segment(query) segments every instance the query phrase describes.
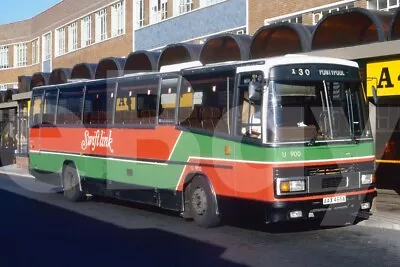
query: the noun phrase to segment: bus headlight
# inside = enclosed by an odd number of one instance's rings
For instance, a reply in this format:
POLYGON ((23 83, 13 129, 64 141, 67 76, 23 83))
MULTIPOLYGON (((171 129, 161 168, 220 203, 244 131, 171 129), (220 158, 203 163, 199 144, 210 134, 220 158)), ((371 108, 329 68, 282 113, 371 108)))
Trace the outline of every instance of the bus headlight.
POLYGON ((305 180, 292 180, 290 181, 281 181, 280 184, 280 192, 285 193, 296 192, 300 192, 305 191, 305 180))
POLYGON ((362 174, 361 177, 361 184, 363 184, 364 185, 373 183, 373 174, 362 174))

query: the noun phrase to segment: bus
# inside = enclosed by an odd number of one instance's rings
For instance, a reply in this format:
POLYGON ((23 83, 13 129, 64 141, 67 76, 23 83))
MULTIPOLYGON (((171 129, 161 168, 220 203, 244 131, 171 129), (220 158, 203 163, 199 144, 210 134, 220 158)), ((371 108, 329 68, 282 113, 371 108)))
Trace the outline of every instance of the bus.
POLYGON ((277 223, 287 221, 306 221, 332 214, 368 217, 376 194, 374 170, 375 166, 374 146, 366 108, 367 100, 361 81, 357 62, 330 58, 292 55, 256 60, 217 63, 208 65, 196 64, 190 67, 169 66, 157 72, 132 74, 122 77, 73 82, 65 84, 36 87, 32 92, 30 118, 29 155, 30 173, 38 179, 52 181, 63 188, 64 195, 71 201, 84 201, 88 195, 109 197, 153 205, 162 209, 177 211, 182 217, 202 227, 217 227, 229 214, 261 212, 263 223, 277 223))

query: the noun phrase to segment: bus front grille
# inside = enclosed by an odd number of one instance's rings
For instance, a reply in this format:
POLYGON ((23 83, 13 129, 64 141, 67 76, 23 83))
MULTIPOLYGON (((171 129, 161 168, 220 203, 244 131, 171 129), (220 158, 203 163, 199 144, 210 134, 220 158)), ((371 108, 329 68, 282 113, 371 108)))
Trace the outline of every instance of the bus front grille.
POLYGON ((338 177, 335 177, 331 178, 326 178, 322 179, 321 186, 324 189, 331 188, 335 188, 346 187, 347 185, 347 180, 346 178, 338 177))

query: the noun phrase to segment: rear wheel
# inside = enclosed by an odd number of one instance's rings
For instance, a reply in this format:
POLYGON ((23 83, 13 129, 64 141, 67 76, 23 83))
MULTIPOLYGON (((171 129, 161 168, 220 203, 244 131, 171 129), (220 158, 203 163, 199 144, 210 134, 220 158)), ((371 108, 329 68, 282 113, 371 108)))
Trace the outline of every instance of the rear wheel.
POLYGON ((220 223, 220 218, 217 214, 217 204, 214 197, 213 193, 207 180, 203 177, 197 175, 192 181, 188 187, 190 191, 188 200, 190 208, 191 216, 197 225, 207 228, 218 226, 220 223))
POLYGON ((86 194, 80 190, 79 181, 79 177, 76 169, 72 164, 71 166, 70 164, 65 166, 63 173, 63 178, 64 194, 70 201, 77 202, 84 201, 86 198, 86 194))

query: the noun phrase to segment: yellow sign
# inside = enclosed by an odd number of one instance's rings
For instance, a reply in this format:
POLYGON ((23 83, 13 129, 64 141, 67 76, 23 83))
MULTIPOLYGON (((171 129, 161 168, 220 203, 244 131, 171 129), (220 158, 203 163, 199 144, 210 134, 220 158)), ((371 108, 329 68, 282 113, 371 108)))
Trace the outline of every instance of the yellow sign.
POLYGON ((374 87, 377 92, 377 96, 387 96, 400 95, 400 60, 391 60, 393 61, 388 61, 371 63, 367 64, 367 94, 368 98, 373 96, 372 88, 374 87))

